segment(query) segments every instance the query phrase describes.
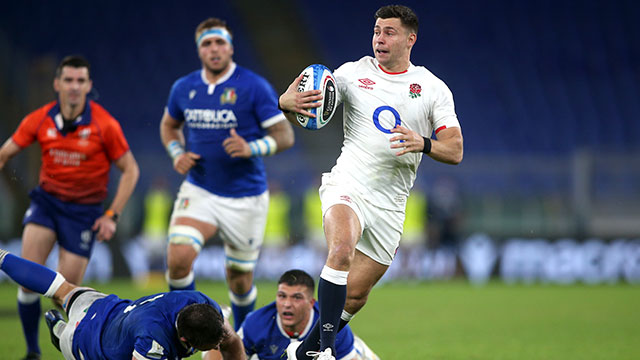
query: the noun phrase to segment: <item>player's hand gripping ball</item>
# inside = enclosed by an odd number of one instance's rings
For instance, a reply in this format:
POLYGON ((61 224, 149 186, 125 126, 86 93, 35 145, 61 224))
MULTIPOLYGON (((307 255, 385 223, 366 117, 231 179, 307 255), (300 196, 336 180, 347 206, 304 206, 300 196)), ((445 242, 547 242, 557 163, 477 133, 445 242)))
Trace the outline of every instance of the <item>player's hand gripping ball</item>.
POLYGON ((336 82, 334 76, 328 68, 320 64, 314 64, 309 66, 302 71, 303 76, 297 88, 298 92, 302 92, 312 90, 321 90, 323 97, 321 106, 316 108, 309 109, 310 112, 317 116, 314 118, 299 114, 296 114, 297 121, 305 128, 311 130, 317 130, 325 126, 330 120, 334 114, 337 106, 336 100, 336 82))

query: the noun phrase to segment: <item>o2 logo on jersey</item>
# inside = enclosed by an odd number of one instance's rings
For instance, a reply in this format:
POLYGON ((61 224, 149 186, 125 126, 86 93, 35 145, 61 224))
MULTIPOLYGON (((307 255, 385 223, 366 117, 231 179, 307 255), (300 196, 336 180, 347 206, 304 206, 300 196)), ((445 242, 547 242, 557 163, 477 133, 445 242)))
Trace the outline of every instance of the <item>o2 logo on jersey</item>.
POLYGON ((394 128, 401 125, 401 121, 400 114, 393 107, 384 105, 386 106, 381 106, 376 109, 373 114, 373 122, 377 129, 384 133, 391 134, 390 129, 387 129, 382 126, 379 119, 380 115, 383 111, 388 111, 392 113, 395 119, 395 125, 391 128, 394 128))

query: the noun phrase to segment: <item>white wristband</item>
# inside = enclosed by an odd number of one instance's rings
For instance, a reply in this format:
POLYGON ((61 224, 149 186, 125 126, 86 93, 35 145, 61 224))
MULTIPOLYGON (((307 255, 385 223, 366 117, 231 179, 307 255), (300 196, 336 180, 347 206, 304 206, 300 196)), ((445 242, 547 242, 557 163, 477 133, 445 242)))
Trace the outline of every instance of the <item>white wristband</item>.
POLYGON ((269 135, 265 135, 263 138, 257 139, 248 143, 251 149, 251 156, 269 156, 275 154, 277 150, 277 144, 274 138, 269 135))
POLYGON ((173 140, 168 143, 166 147, 167 151, 173 160, 174 159, 181 154, 185 153, 184 147, 177 140, 173 140))

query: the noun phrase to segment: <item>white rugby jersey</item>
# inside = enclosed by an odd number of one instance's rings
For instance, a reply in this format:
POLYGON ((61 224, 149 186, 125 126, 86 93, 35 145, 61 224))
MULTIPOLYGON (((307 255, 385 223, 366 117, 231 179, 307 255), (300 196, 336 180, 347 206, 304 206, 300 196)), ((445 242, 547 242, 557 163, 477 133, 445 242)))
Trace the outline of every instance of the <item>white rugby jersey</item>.
POLYGON ((391 149, 389 139, 396 135, 389 131, 397 125, 401 125, 426 137, 445 128, 460 127, 455 111, 452 94, 447 85, 425 68, 411 64, 404 73, 390 73, 383 71, 374 57, 366 56, 355 62, 345 63, 334 72, 338 89, 337 101, 344 103, 344 143, 339 157, 329 176, 324 178, 325 182, 342 186, 359 193, 374 205, 386 209, 404 211, 407 198, 415 180, 417 170, 422 158, 422 153, 410 153, 398 157, 394 154, 400 149, 391 149))

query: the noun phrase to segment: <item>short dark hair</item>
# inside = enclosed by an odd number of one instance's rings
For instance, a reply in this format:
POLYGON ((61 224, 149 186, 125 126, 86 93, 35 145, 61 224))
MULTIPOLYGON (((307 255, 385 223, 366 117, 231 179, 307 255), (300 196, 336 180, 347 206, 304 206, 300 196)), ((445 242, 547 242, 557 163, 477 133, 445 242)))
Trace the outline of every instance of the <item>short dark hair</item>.
POLYGON ((389 5, 379 8, 376 12, 374 18, 376 19, 380 18, 384 19, 393 18, 399 18, 402 24, 412 32, 416 34, 418 33, 419 21, 417 16, 414 11, 410 8, 406 6, 402 5, 389 5))
POLYGON ((83 56, 77 55, 70 55, 63 58, 59 64, 56 69, 55 77, 58 78, 61 76, 63 67, 83 68, 87 68, 88 73, 90 79, 90 63, 83 56))
POLYGON ((220 28, 218 27, 224 28, 228 31, 230 36, 233 37, 232 31, 224 20, 217 18, 211 17, 201 22, 197 27, 195 33, 195 40, 197 41, 200 34, 205 30, 213 28, 220 28))
POLYGON ((184 337, 191 346, 197 349, 201 349, 207 346, 216 345, 220 344, 228 335, 224 327, 224 321, 222 316, 211 304, 192 304, 185 307, 179 311, 177 321, 177 329, 179 337, 184 337))
POLYGON ((283 283, 290 286, 299 285, 305 286, 310 289, 312 294, 315 290, 315 283, 313 279, 309 274, 302 270, 297 269, 293 269, 285 272, 278 281, 278 285, 283 283))

